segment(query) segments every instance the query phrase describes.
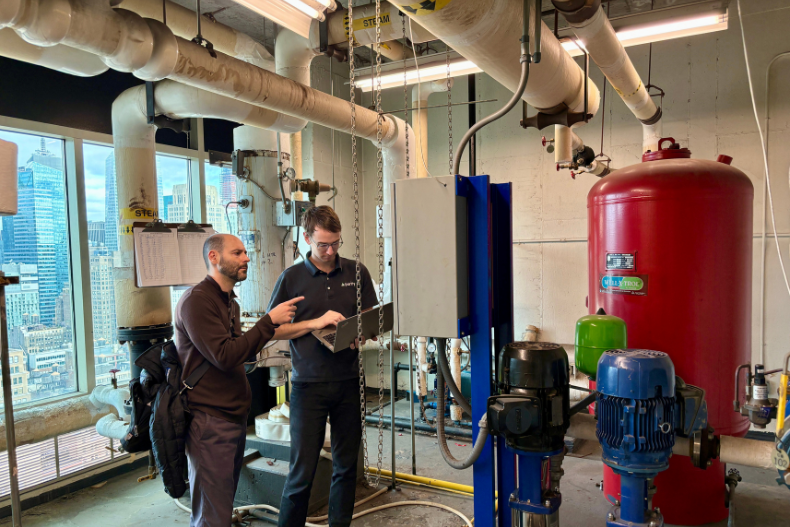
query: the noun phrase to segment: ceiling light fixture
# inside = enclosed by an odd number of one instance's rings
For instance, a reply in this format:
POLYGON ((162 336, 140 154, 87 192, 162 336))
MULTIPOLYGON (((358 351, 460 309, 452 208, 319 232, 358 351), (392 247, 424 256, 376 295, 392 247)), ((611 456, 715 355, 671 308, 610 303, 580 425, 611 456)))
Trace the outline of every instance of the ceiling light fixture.
POLYGON ((335 0, 232 0, 237 4, 241 5, 286 28, 306 38, 310 38, 310 27, 313 20, 325 21, 325 11, 334 11, 337 7, 335 0))
MULTIPOLYGON (((409 68, 406 72, 406 82, 410 85, 420 82, 424 82, 438 80, 447 78, 447 66, 443 60, 441 63, 434 65, 431 63, 419 67, 419 71, 415 68, 409 68)), ((462 59, 455 59, 450 62, 450 77, 463 76, 481 72, 482 70, 469 60, 462 59)), ((403 86, 404 80, 404 76, 403 69, 393 73, 385 74, 381 75, 381 86, 383 90, 392 87, 403 86)), ((375 77, 371 75, 357 76, 354 83, 364 92, 368 92, 372 91, 374 87, 373 83, 375 77)))
MULTIPOLYGON (((611 21, 619 40, 626 47, 709 33, 728 29, 728 15, 726 9, 715 13, 698 14, 678 18, 678 9, 667 9, 665 15, 675 15, 668 19, 643 23, 637 23, 641 20, 645 20, 648 16, 637 15, 611 21)), ((583 54, 572 37, 562 42, 562 46, 574 57, 583 54)), ((660 15, 660 12, 651 13, 645 15, 660 15)))

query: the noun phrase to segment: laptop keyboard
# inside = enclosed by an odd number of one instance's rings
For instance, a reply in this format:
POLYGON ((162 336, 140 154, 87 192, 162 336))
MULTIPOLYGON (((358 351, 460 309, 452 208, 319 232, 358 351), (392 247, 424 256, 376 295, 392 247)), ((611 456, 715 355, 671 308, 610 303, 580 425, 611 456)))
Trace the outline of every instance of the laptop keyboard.
POLYGON ((336 333, 330 333, 332 334, 327 334, 323 336, 323 339, 327 341, 329 343, 334 346, 336 337, 336 333))

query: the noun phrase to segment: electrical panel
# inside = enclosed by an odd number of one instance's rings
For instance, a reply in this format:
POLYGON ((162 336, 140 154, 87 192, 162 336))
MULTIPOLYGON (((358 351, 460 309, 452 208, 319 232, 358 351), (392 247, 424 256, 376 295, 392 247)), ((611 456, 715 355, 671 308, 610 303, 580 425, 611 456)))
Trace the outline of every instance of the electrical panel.
POLYGON ((465 323, 469 313, 468 296, 468 275, 467 198, 457 195, 456 176, 398 180, 393 184, 392 201, 393 271, 394 333, 400 335, 460 338, 467 334, 465 323))
POLYGON ((308 201, 289 201, 290 206, 289 210, 286 214, 284 203, 283 201, 277 201, 275 209, 275 215, 274 222, 276 226, 285 227, 297 227, 302 225, 303 214, 314 205, 308 201))

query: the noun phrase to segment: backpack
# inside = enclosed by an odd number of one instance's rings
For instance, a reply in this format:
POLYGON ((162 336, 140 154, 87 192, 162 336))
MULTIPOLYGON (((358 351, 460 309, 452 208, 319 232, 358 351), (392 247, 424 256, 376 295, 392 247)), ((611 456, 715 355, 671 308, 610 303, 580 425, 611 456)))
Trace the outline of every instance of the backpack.
POLYGON ((134 363, 142 369, 141 376, 130 381, 130 393, 132 412, 130 425, 125 437, 121 442, 125 450, 132 452, 151 450, 167 492, 172 498, 179 498, 186 492, 187 482, 184 476, 187 464, 185 446, 190 417, 186 390, 193 388, 211 365, 205 360, 186 380, 181 381, 182 370, 174 341, 167 341, 150 347, 134 363))

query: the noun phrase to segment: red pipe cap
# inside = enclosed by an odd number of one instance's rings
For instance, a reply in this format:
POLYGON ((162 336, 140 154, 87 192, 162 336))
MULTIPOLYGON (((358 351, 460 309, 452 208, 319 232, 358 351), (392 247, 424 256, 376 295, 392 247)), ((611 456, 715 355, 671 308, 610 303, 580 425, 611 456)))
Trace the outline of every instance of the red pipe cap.
POLYGON ((719 155, 717 158, 717 162, 722 163, 727 165, 731 165, 733 159, 731 156, 723 155, 719 155))
POLYGON ((671 137, 659 139, 658 147, 658 151, 653 152, 649 151, 643 154, 642 159, 643 162, 668 159, 687 158, 691 158, 691 153, 689 149, 685 148, 680 148, 679 144, 671 137), (669 147, 664 149, 664 144, 669 142, 669 147))

